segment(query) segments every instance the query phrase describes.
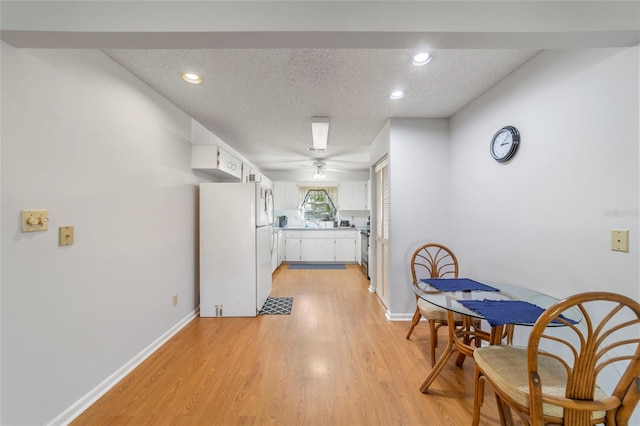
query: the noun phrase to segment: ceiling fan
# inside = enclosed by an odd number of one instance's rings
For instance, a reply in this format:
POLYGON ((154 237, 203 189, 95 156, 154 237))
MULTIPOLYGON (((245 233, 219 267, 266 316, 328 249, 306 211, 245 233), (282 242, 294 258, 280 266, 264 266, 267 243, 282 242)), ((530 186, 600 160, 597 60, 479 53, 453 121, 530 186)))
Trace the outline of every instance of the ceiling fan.
POLYGON ((313 166, 315 167, 315 171, 313 175, 314 180, 315 179, 323 179, 326 177, 324 169, 325 169, 326 163, 322 160, 318 160, 313 162, 313 166))

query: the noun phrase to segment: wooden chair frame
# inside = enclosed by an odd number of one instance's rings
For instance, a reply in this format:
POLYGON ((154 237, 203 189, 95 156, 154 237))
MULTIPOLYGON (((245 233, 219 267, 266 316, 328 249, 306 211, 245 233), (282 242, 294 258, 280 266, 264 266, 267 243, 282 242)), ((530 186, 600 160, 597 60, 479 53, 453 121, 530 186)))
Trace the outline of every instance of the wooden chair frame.
POLYGON ((626 296, 605 292, 588 292, 569 297, 549 307, 537 321, 532 329, 527 348, 519 353, 526 354, 527 372, 529 379, 529 407, 519 404, 476 364, 473 425, 478 425, 484 390, 482 384, 487 380, 495 390, 502 425, 512 425, 511 411, 512 407, 526 425, 541 426, 548 424, 562 424, 574 426, 602 423, 609 425, 627 425, 640 397, 640 337, 611 342, 605 340, 617 332, 627 329, 633 331, 640 323, 640 304, 626 296), (542 392, 543 384, 540 377, 538 355, 550 356, 559 361, 567 371, 567 382, 564 396, 547 395, 542 392), (621 362, 629 362, 612 393, 604 399, 594 400, 597 376, 606 366, 621 362), (585 306, 591 302, 606 302, 613 304, 613 308, 596 325, 585 306), (565 360, 557 354, 539 349, 543 340, 568 349, 573 356, 572 360, 565 360), (547 327, 554 320, 564 323, 563 336, 573 334, 577 347, 566 339, 552 335, 547 327), (584 319, 580 324, 573 324, 559 316, 569 309, 579 309, 584 319), (563 417, 551 417, 544 414, 543 403, 563 407, 563 417), (613 323, 612 319, 624 309, 636 319, 613 323), (633 354, 615 354, 609 357, 611 350, 629 345, 633 354), (601 418, 592 418, 597 410, 605 413, 601 418))
MULTIPOLYGON (((413 253, 410 264, 413 282, 414 284, 418 283, 418 275, 417 268, 422 268, 427 271, 428 275, 419 278, 458 278, 458 262, 454 253, 447 247, 443 245, 435 243, 429 243, 421 246, 413 253)), ((434 306, 433 311, 442 311, 442 318, 436 318, 424 315, 427 320, 430 332, 429 338, 430 344, 430 353, 432 368, 435 364, 435 352, 438 342, 438 332, 439 328, 448 324, 448 322, 445 318, 447 314, 445 310, 434 306)), ((423 315, 418 306, 419 296, 416 295, 416 309, 413 316, 411 325, 405 339, 410 339, 411 334, 423 315)))

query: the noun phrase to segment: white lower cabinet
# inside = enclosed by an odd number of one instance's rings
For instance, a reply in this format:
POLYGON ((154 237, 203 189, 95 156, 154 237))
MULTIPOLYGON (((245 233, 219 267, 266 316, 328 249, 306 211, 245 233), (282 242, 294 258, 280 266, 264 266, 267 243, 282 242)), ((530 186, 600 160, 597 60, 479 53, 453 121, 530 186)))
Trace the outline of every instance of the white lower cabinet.
POLYGON ((308 239, 304 238, 300 240, 300 261, 316 261, 317 253, 317 245, 315 239, 308 239))
POLYGON ((301 231, 285 231, 285 261, 292 261, 296 262, 301 260, 301 241, 300 237, 301 231))
POLYGON ((278 235, 277 242, 278 240, 278 266, 280 266, 285 259, 285 245, 284 232, 280 231, 277 235, 278 235))
POLYGON ((348 262, 356 262, 355 251, 355 240, 351 239, 335 239, 335 261, 348 262))
POLYGON ((336 231, 335 246, 335 261, 346 262, 356 262, 356 251, 357 231, 349 231, 336 231))
POLYGON ((279 230, 275 231, 273 235, 272 250, 272 273, 279 267, 283 260, 284 256, 285 244, 284 246, 283 232, 279 230))
POLYGON ((284 231, 284 260, 291 262, 301 261, 306 262, 356 262, 357 258, 357 239, 358 235, 357 231, 347 230, 338 231, 328 230, 308 230, 303 231, 294 230, 290 231, 284 231))
POLYGON ((324 262, 330 262, 334 260, 334 239, 318 239, 317 242, 317 260, 324 262))
POLYGON ((277 235, 272 235, 272 243, 273 245, 271 253, 271 258, 272 274, 277 269, 278 265, 278 254, 277 239, 277 235))
POLYGON ((309 231, 301 231, 301 261, 312 261, 329 262, 334 261, 334 231, 318 231, 313 230, 309 231))

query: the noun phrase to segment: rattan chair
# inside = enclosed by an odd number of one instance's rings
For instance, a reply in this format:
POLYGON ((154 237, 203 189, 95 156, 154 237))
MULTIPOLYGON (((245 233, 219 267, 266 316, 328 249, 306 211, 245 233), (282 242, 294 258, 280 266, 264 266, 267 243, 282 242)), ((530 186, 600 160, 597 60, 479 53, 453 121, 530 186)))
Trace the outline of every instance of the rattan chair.
POLYGON ((569 297, 553 305, 543 313, 532 328, 527 347, 500 345, 477 348, 473 354, 476 362, 473 425, 479 424, 485 381, 489 382, 495 390, 502 425, 512 425, 511 408, 515 411, 526 425, 541 426, 547 424, 560 424, 578 426, 602 423, 609 425, 627 425, 640 397, 640 304, 625 296, 604 292, 590 292, 569 297), (622 373, 613 391, 607 392, 597 384, 603 377, 617 376, 622 373), (572 323, 559 316, 569 311, 581 313, 583 318, 578 324, 572 323), (558 327, 548 327, 554 319, 565 325, 558 327))
MULTIPOLYGON (((410 263, 413 283, 417 283, 419 279, 426 278, 458 278, 458 264, 457 259, 452 251, 443 245, 432 243, 423 245, 416 250, 413 255, 410 263)), ((417 306, 406 339, 410 339, 413 330, 423 316, 428 322, 430 333, 429 338, 430 342, 431 360, 432 368, 435 364, 435 352, 438 342, 438 329, 443 326, 447 326, 447 311, 429 303, 416 296, 417 306)), ((454 321, 462 323, 462 315, 454 314, 454 321)))

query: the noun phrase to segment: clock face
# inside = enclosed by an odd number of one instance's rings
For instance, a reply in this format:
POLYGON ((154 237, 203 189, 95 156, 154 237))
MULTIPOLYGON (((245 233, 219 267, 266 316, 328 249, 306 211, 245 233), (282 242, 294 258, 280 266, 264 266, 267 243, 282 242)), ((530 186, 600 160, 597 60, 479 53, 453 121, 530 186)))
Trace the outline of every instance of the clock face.
POLYGON ((515 154, 517 150, 519 142, 519 132, 514 126, 506 126, 498 131, 493 137, 491 142, 490 149, 491 154, 494 159, 499 162, 505 162, 511 159, 515 154))

